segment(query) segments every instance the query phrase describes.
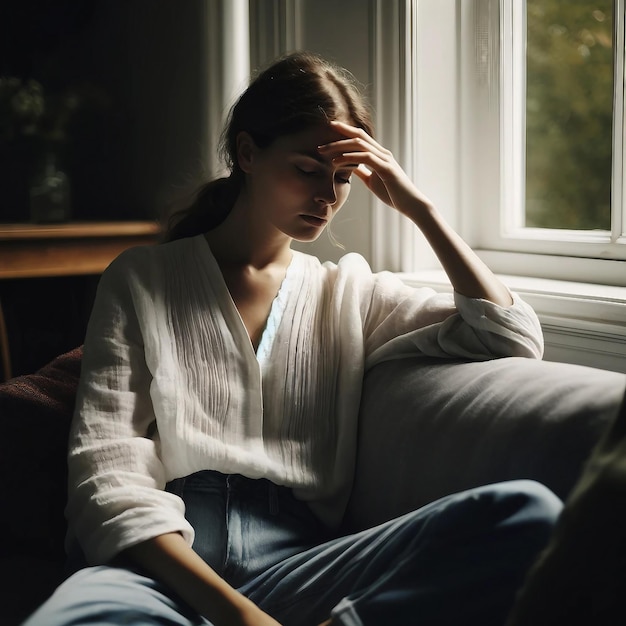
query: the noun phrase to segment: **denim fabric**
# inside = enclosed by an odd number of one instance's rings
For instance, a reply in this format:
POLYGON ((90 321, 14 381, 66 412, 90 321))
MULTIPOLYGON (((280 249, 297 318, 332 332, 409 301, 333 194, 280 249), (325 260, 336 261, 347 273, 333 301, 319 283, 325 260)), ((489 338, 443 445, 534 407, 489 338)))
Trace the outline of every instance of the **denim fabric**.
MULTIPOLYGON (((227 581, 286 626, 316 626, 332 615, 334 624, 345 626, 401 625, 502 626, 529 565, 546 543, 563 504, 546 488, 532 481, 514 481, 491 485, 448 496, 416 511, 359 534, 332 538, 304 504, 295 499, 290 490, 263 480, 254 480, 207 471, 171 483, 167 488, 184 497, 188 518, 196 530, 195 550, 227 581)), ((163 624, 185 626, 208 623, 157 582, 133 571, 110 567, 83 568, 65 582, 42 608, 27 622, 27 626, 66 626, 70 624, 163 624)))

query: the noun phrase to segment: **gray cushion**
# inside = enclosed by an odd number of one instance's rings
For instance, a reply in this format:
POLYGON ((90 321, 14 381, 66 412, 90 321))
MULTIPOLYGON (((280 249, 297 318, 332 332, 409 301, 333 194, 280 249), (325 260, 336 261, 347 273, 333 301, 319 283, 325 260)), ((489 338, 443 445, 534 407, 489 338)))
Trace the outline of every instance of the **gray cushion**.
POLYGON ((351 529, 369 526, 416 508, 442 496, 482 484, 527 477, 542 482, 562 498, 566 497, 581 472, 582 466, 602 431, 615 415, 624 392, 626 377, 622 374, 581 366, 511 357, 483 362, 453 362, 412 358, 386 362, 375 367, 366 376, 361 407, 359 452, 353 496, 349 506, 347 522, 351 529))

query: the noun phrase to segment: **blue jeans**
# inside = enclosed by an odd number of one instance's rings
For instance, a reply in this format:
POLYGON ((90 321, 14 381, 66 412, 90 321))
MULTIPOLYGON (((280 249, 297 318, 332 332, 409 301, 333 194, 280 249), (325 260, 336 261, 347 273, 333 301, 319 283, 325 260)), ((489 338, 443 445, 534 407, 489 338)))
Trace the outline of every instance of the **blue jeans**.
MULTIPOLYGON (((448 496, 399 518, 357 534, 333 538, 304 504, 295 499, 290 490, 268 482, 206 471, 172 482, 168 488, 184 497, 187 517, 196 530, 194 549, 232 585, 285 626, 316 626, 331 616, 334 624, 347 626, 400 625, 502 626, 530 564, 546 543, 563 504, 548 489, 532 481, 514 481, 491 485, 448 496)), ((46 603, 26 622, 26 626, 56 626, 80 624, 117 624, 189 626, 208 623, 161 584, 134 570, 105 566, 84 568, 66 580, 46 603)))

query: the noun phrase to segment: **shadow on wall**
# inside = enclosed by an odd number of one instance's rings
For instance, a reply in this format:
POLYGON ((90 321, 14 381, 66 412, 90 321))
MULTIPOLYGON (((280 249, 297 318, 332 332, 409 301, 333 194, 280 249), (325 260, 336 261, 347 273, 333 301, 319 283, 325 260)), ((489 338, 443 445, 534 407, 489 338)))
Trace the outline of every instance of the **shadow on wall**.
POLYGON ((0 5, 0 76, 18 81, 24 88, 20 96, 0 90, 0 183, 5 191, 0 213, 0 222, 28 221, 28 184, 37 156, 53 142, 71 182, 71 220, 152 219, 165 200, 181 193, 202 170, 206 152, 208 93, 206 83, 207 53, 206 0, 172 4, 167 0, 62 0, 52 3, 42 0, 8 0, 0 5), (40 86, 34 96, 28 80, 40 86))

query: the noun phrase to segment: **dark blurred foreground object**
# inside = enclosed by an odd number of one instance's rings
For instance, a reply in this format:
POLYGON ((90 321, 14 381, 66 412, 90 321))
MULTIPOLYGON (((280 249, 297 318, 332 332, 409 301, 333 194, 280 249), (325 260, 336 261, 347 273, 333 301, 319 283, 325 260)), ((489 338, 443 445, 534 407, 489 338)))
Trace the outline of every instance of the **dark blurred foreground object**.
POLYGON ((614 421, 594 450, 578 482, 571 493, 550 543, 530 573, 506 626, 613 626, 626 623, 626 609, 624 602, 626 591, 626 396, 614 421))

